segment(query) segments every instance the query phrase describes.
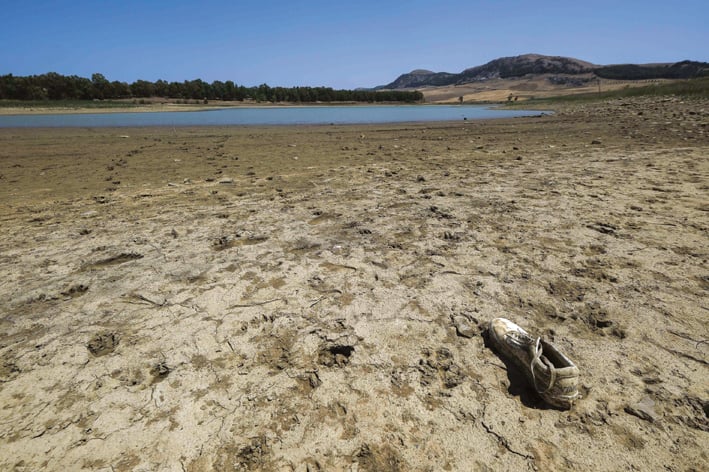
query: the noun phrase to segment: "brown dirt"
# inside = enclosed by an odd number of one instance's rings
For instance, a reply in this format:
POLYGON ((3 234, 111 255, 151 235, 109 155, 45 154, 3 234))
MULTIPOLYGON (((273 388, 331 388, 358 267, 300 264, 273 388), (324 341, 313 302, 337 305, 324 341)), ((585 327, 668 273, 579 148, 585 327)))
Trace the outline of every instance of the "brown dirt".
POLYGON ((493 121, 403 125, 251 128, 0 130, 0 438, 0 470, 220 470, 706 470, 708 461, 709 343, 708 315, 709 103, 673 100, 620 101, 559 110, 554 116, 493 121), (582 400, 568 413, 544 407, 522 379, 486 346, 481 330, 500 315, 553 340, 582 369, 582 400))
POLYGON ((458 103, 461 95, 466 103, 485 102, 506 102, 510 96, 516 101, 520 101, 578 94, 583 93, 594 93, 599 91, 599 81, 601 91, 606 92, 626 88, 647 86, 651 84, 668 83, 674 81, 670 79, 640 80, 619 80, 599 79, 593 74, 566 76, 569 80, 576 80, 580 78, 591 79, 583 85, 555 84, 550 81, 552 77, 559 78, 559 74, 541 74, 516 78, 498 79, 492 79, 460 85, 435 87, 421 89, 426 102, 435 103, 458 103))

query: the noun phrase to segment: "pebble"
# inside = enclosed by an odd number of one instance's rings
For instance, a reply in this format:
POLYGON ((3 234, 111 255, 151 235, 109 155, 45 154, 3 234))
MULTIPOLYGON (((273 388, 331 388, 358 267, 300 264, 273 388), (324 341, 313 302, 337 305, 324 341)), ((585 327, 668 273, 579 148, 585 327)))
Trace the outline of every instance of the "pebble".
POLYGON ((632 405, 629 405, 624 408, 625 412, 632 415, 649 422, 654 423, 657 418, 657 414, 654 408, 655 404, 654 400, 646 395, 638 402, 632 405))
POLYGON ((472 324, 466 317, 458 315, 453 318, 453 323, 456 329, 457 335, 463 337, 467 338, 471 338, 475 337, 479 333, 476 325, 472 324))

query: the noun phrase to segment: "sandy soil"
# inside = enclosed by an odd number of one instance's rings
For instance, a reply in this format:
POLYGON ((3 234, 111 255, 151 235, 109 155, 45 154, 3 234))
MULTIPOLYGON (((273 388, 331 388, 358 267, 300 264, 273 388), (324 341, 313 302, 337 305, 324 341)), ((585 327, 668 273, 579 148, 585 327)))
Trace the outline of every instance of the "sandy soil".
POLYGON ((248 128, 0 130, 0 470, 189 471, 260 470, 433 470, 707 470, 709 444, 708 317, 709 103, 635 100, 559 110, 555 116, 491 121, 406 125, 248 128), (517 373, 487 347, 482 333, 489 320, 502 315, 553 341, 581 367, 582 398, 570 412, 545 408, 517 373))
POLYGON ((595 93, 599 91, 599 80, 600 80, 600 90, 606 92, 631 87, 642 87, 652 84, 669 83, 674 81, 666 79, 650 80, 620 80, 599 79, 591 74, 578 76, 566 76, 571 80, 582 78, 593 79, 584 85, 575 86, 568 84, 554 84, 549 80, 552 76, 558 78, 559 74, 543 74, 517 78, 499 79, 494 79, 460 85, 426 88, 421 90, 424 95, 426 102, 437 103, 458 103, 461 95, 466 103, 483 102, 506 102, 511 95, 520 101, 578 94, 583 93, 595 93))

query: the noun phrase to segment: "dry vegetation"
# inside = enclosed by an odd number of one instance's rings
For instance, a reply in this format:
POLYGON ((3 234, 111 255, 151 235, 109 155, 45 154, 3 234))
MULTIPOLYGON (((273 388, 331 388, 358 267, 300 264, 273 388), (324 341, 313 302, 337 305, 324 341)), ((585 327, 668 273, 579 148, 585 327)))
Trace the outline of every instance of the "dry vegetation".
POLYGON ((661 84, 672 83, 673 80, 661 79, 651 80, 615 80, 591 78, 591 74, 576 76, 569 76, 568 79, 590 79, 587 83, 576 85, 560 85, 550 82, 551 74, 540 74, 542 75, 528 76, 519 78, 495 79, 455 86, 437 87, 422 89, 425 101, 431 103, 458 103, 461 95, 466 103, 485 102, 507 102, 510 97, 519 101, 592 93, 600 91, 605 92, 620 90, 626 88, 643 87, 652 84, 661 84))

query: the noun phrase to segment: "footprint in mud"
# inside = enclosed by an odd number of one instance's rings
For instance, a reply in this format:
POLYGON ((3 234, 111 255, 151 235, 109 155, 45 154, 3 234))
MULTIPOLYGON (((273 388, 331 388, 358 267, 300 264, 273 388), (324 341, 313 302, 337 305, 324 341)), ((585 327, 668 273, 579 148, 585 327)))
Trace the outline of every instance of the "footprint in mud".
POLYGON ((457 232, 445 231, 443 234, 442 238, 445 240, 450 241, 460 241, 462 237, 462 234, 457 232))
POLYGON ((579 311, 580 319, 593 331, 600 335, 604 336, 608 333, 621 339, 627 338, 627 331, 611 318, 607 311, 597 302, 586 303, 579 311))
POLYGON ((583 286, 560 278, 555 281, 550 281, 546 289, 549 294, 566 301, 583 301, 586 290, 583 286))
POLYGON ((329 367, 337 366, 338 367, 343 367, 349 363, 350 359, 355 350, 355 347, 350 345, 339 345, 335 344, 335 345, 326 346, 320 350, 318 357, 318 362, 322 365, 329 367))
POLYGON ((106 333, 102 334, 98 334, 91 339, 87 344, 87 348, 92 355, 99 357, 113 352, 119 343, 119 338, 117 334, 113 333, 106 333))
POLYGON ((228 249, 234 246, 234 242, 233 239, 227 236, 222 236, 212 241, 212 250, 219 251, 223 250, 228 249))
POLYGON ((247 246, 259 244, 268 240, 268 236, 262 235, 251 235, 246 237, 242 237, 242 234, 238 233, 233 236, 222 236, 212 241, 212 250, 219 251, 238 246, 247 246))
POLYGON ((143 254, 131 252, 129 253, 123 253, 100 260, 94 263, 86 265, 83 270, 88 270, 101 268, 109 266, 116 265, 135 260, 144 258, 143 254))
POLYGON ((12 361, 6 360, 0 364, 0 382, 6 382, 10 380, 20 373, 21 369, 12 361))
POLYGON ((82 295, 88 291, 89 287, 88 285, 81 284, 77 284, 71 286, 65 290, 59 293, 63 296, 67 298, 74 298, 78 297, 82 295))
POLYGON ((422 350, 423 358, 419 360, 419 364, 418 369, 421 374, 421 386, 428 386, 435 382, 440 381, 446 389, 453 388, 463 383, 465 379, 465 375, 461 370, 460 366, 454 362, 453 354, 446 347, 442 347, 433 352, 428 349, 422 350))
POLYGON ((599 233, 611 235, 616 235, 618 230, 617 226, 608 223, 600 222, 585 225, 587 228, 592 229, 599 232, 599 233))
POLYGON ((607 253, 607 250, 605 246, 598 244, 593 244, 583 247, 584 254, 588 256, 593 256, 602 255, 607 253))
POLYGON ((152 383, 154 384, 160 382, 165 379, 172 370, 165 362, 159 362, 151 367, 150 372, 153 378, 152 383))
POLYGON ((409 470, 409 466, 403 458, 390 446, 385 444, 379 446, 364 443, 355 456, 359 470, 374 471, 390 471, 409 470))
POLYGON ((298 382, 298 387, 301 393, 308 394, 313 390, 317 388, 322 385, 322 381, 319 376, 317 371, 310 371, 302 374, 296 377, 296 381, 298 382))
POLYGON ((571 270, 571 274, 576 277, 592 279, 598 282, 607 281, 613 283, 617 283, 619 279, 615 276, 607 273, 605 269, 612 268, 611 265, 597 258, 593 258, 583 261, 581 267, 576 267, 571 270))
MULTIPOLYGON (((275 470, 270 462, 271 456, 271 448, 265 436, 259 436, 250 439, 247 444, 232 442, 222 444, 213 460, 212 466, 212 470, 231 470, 235 471, 250 470, 275 470)), ((188 466, 186 470, 204 470, 198 459, 188 466)))

